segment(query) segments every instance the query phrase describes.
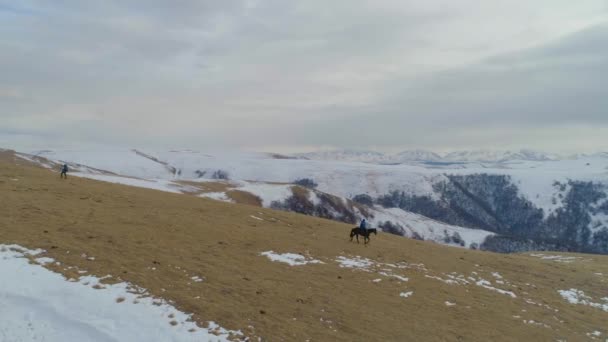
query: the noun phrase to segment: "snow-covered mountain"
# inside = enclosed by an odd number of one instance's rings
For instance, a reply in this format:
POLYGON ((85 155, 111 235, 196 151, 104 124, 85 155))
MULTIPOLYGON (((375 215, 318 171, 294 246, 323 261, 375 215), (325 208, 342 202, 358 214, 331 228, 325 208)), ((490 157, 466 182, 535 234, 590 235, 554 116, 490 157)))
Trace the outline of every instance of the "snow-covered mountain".
POLYGON ((390 156, 390 159, 398 163, 417 162, 432 162, 441 161, 442 157, 438 154, 430 151, 424 150, 407 150, 390 156))
MULTIPOLYGON (((433 163, 403 163, 399 164, 303 159, 278 159, 269 154, 256 153, 177 151, 162 152, 126 150, 115 151, 45 151, 39 155, 58 161, 68 161, 121 175, 159 182, 182 180, 199 182, 214 179, 229 180, 245 186, 255 183, 276 184, 259 191, 250 190, 256 197, 265 198, 269 193, 282 195, 266 203, 270 207, 273 201, 283 202, 291 197, 291 192, 278 189, 281 182, 283 189, 299 179, 311 179, 317 186, 316 191, 333 196, 344 202, 359 195, 368 196, 367 202, 373 203, 374 210, 399 209, 407 213, 415 213, 451 226, 479 229, 520 239, 507 242, 494 239, 492 248, 496 250, 541 249, 546 248, 608 253, 608 158, 600 154, 576 159, 554 160, 548 156, 531 152, 521 153, 462 153, 451 158, 464 160, 454 164, 446 163, 439 168, 433 163), (488 163, 470 162, 466 160, 491 159, 507 160, 505 156, 515 159, 511 162, 488 163)), ((398 231, 405 231, 408 219, 395 222, 398 231)), ((223 192, 212 195, 221 198, 226 197, 223 192)))
POLYGON ((558 156, 542 152, 528 150, 508 151, 474 150, 476 151, 458 151, 449 153, 444 156, 442 160, 457 162, 477 162, 502 163, 512 161, 550 161, 559 159, 558 156))
MULTIPOLYGON (((223 152, 219 154, 201 153, 194 151, 172 151, 160 153, 147 153, 137 150, 69 151, 51 151, 47 150, 34 155, 18 153, 19 157, 46 167, 58 169, 62 163, 68 163, 73 175, 104 181, 176 193, 193 194, 222 201, 246 203, 256 202, 265 207, 298 212, 354 224, 365 217, 371 225, 399 235, 457 246, 478 248, 487 237, 495 234, 483 230, 466 228, 444 223, 398 208, 385 208, 375 204, 362 205, 342 196, 317 190, 295 186, 292 182, 302 175, 322 165, 332 166, 326 162, 283 159, 277 159, 268 154, 223 152), (252 195, 243 202, 242 193, 252 195), (298 171, 297 165, 307 166, 298 171), (41 156, 52 158, 53 162, 41 156)), ((345 166, 343 170, 352 169, 352 166, 345 166)), ((349 177, 350 181, 354 182, 355 178, 349 177)))
POLYGON ((382 163, 389 160, 388 156, 382 153, 374 151, 357 150, 349 149, 343 150, 332 150, 295 154, 294 156, 298 158, 305 159, 325 161, 349 161, 354 162, 377 163, 382 163))
MULTIPOLYGON (((303 153, 294 155, 295 157, 312 160, 331 161, 341 161, 360 162, 380 164, 433 163, 441 162, 446 163, 506 163, 516 161, 551 161, 560 159, 558 155, 524 149, 519 151, 496 151, 486 150, 456 151, 441 155, 432 151, 422 150, 408 150, 393 154, 388 154, 372 151, 344 150, 337 150, 303 153)), ((595 155, 580 155, 575 158, 569 159, 577 159, 582 157, 597 156, 595 155)))
POLYGON ((312 160, 329 161, 337 161, 358 162, 382 164, 395 164, 413 162, 441 161, 443 159, 440 155, 430 151, 424 150, 408 150, 393 154, 386 154, 374 151, 351 150, 335 150, 304 153, 294 155, 295 157, 312 160))

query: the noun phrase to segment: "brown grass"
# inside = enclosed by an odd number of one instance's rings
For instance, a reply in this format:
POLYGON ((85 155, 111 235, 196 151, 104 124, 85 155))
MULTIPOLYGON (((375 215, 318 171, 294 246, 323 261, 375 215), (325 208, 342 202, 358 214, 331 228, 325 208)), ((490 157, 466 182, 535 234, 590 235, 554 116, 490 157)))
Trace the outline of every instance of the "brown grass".
MULTIPOLYGON (((147 289, 151 294, 173 302, 181 310, 192 313, 199 324, 212 320, 229 329, 241 329, 252 337, 261 336, 267 340, 360 341, 553 341, 559 338, 574 341, 586 340, 586 332, 599 330, 606 334, 607 313, 591 307, 569 305, 556 293, 558 289, 578 288, 596 298, 607 296, 608 277, 599 277, 593 273, 608 275, 608 257, 582 254, 583 260, 570 264, 562 264, 522 255, 503 255, 446 247, 380 233, 368 247, 348 242, 349 225, 295 214, 95 181, 73 177, 61 181, 57 175, 22 162, 17 165, 9 152, 0 153, 0 243, 15 243, 31 248, 42 248, 63 265, 75 266, 97 276, 109 274, 147 289), (417 269, 403 270, 401 275, 411 278, 407 284, 386 278, 378 283, 372 282, 379 274, 339 268, 333 260, 340 255, 357 255, 388 263, 423 263, 435 276, 445 272, 468 274, 475 271, 492 280, 490 272, 497 271, 515 285, 516 299, 476 286, 454 286, 427 278, 417 269), (269 250, 300 253, 321 259, 326 263, 296 267, 272 262, 258 254, 269 250), (524 319, 547 323, 551 329, 523 324, 524 319), (558 312, 524 302, 525 298, 556 308, 558 312), (399 292, 415 291, 410 298, 400 298, 399 292), (205 282, 191 282, 194 275, 205 277, 205 282), (457 303, 455 307, 446 307, 445 300, 457 303), (96 258, 93 262, 83 258, 82 254, 96 258), (252 220, 252 214, 265 220, 252 220)), ((73 270, 54 268, 71 277, 77 277, 73 270)))

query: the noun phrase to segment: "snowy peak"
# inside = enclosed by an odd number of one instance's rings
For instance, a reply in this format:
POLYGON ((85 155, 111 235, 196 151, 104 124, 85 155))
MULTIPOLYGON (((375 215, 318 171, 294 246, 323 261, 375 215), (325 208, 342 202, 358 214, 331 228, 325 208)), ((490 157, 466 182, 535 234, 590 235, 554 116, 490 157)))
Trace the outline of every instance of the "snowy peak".
POLYGON ((415 149, 413 150, 407 150, 394 154, 386 154, 374 151, 340 150, 323 151, 297 154, 298 158, 327 161, 342 161, 384 164, 420 163, 429 162, 452 162, 465 163, 469 162, 476 163, 480 162, 493 163, 503 163, 513 161, 548 161, 559 160, 559 156, 548 153, 525 149, 518 151, 500 151, 484 150, 456 151, 448 153, 443 156, 437 153, 426 150, 415 149))
POLYGON ((441 161, 442 157, 436 153, 431 151, 423 150, 408 150, 401 152, 394 155, 391 157, 396 161, 401 162, 416 161, 420 162, 427 161, 441 161))
POLYGON ((501 151, 483 150, 461 151, 457 151, 446 154, 443 159, 446 161, 455 162, 484 162, 501 163, 513 161, 547 161, 558 160, 560 157, 548 153, 524 149, 519 151, 501 151))
POLYGON ((378 163, 383 162, 387 158, 385 154, 373 151, 357 150, 346 149, 344 150, 334 150, 313 152, 296 154, 295 156, 299 158, 304 159, 327 161, 348 161, 355 162, 378 163))
POLYGON ((374 151, 358 150, 338 150, 324 151, 296 154, 297 157, 311 160, 332 161, 338 161, 359 162, 381 164, 398 164, 412 162, 417 162, 440 161, 443 157, 431 151, 416 149, 418 150, 408 150, 393 154, 386 154, 374 151))

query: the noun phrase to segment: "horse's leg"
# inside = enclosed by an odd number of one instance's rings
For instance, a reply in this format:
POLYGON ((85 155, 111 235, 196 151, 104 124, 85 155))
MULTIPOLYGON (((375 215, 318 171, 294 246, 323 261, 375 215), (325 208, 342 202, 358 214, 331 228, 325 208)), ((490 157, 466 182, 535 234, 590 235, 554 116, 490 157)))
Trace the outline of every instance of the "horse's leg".
POLYGON ((356 234, 356 239, 358 244, 359 242, 359 237, 358 239, 359 234, 356 234))

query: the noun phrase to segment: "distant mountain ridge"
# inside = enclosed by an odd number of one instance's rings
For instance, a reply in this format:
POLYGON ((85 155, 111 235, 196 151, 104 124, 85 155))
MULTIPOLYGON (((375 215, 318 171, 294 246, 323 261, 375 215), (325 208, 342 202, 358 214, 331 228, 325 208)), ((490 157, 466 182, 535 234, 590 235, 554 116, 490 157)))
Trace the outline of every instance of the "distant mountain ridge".
POLYGON ((359 150, 346 149, 342 150, 332 150, 294 154, 293 156, 300 159, 304 159, 328 161, 345 161, 358 162, 379 163, 387 161, 391 158, 385 154, 380 152, 364 150, 359 150))
POLYGON ((560 156, 556 154, 549 153, 527 149, 515 151, 507 150, 471 150, 457 151, 441 154, 426 150, 421 149, 407 150, 393 154, 387 154, 375 151, 347 149, 341 150, 337 149, 295 154, 293 156, 297 158, 314 160, 333 161, 360 162, 382 164, 398 164, 411 162, 468 163, 474 162, 489 163, 504 163, 514 161, 549 161, 569 159, 577 159, 582 157, 595 156, 608 157, 608 152, 603 152, 592 154, 580 154, 568 156, 560 156))

